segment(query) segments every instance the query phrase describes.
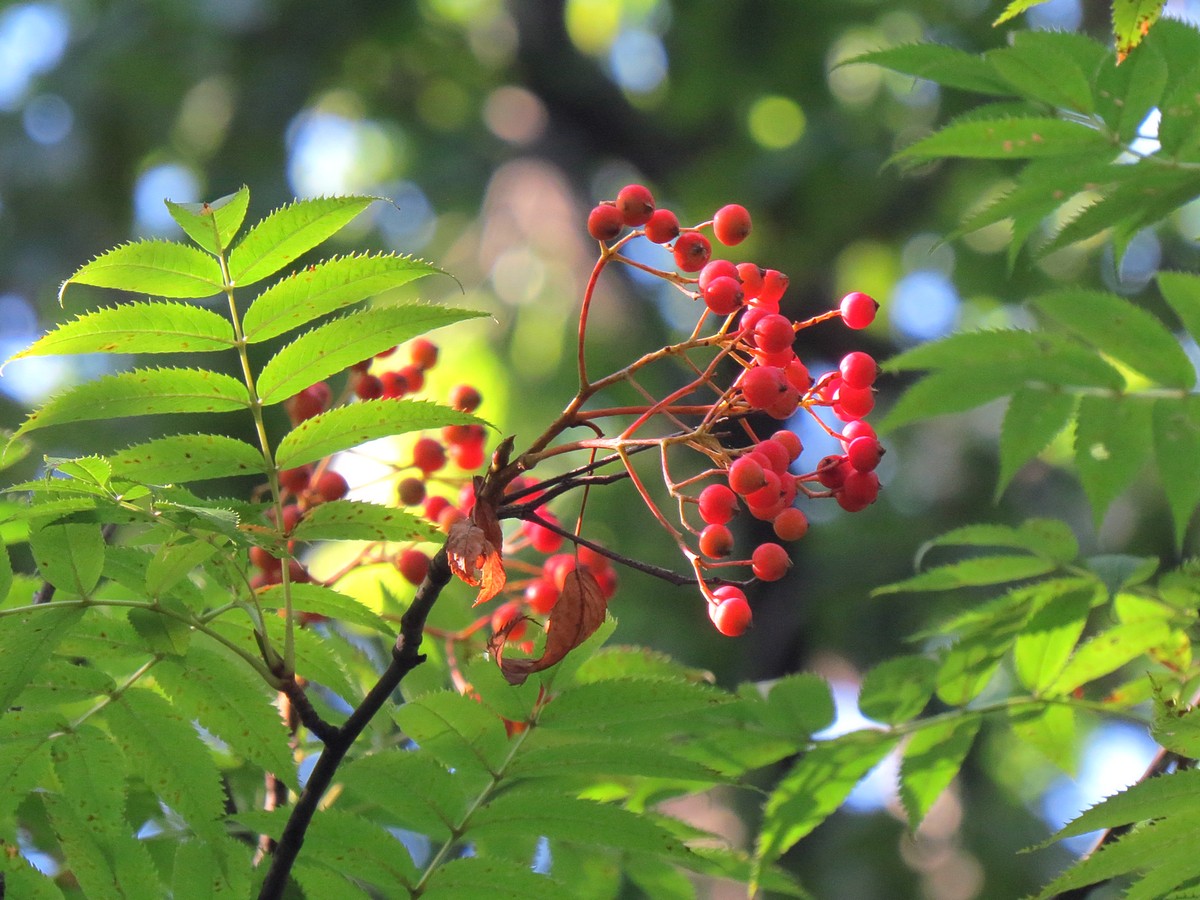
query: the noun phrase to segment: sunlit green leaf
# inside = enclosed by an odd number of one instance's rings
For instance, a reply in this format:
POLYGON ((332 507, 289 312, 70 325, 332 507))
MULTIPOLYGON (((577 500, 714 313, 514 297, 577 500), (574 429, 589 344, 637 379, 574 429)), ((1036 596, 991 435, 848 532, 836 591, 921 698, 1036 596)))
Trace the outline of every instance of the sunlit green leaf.
POLYGON ((1057 679, 1082 633, 1091 607, 1093 596, 1089 590, 1074 592, 1051 597, 1046 604, 1035 612, 1017 638, 1014 647, 1014 668, 1021 683, 1036 695, 1041 693, 1057 679))
POLYGON ((1 620, 4 626, 0 631, 0 709, 7 710, 12 701, 36 675, 38 670, 83 615, 80 609, 47 605, 43 608, 1 620))
MULTIPOLYGON (((1193 159, 1200 148, 1200 70, 1194 67, 1176 74, 1176 70, 1172 69, 1168 88, 1161 105, 1162 116, 1159 127, 1158 136, 1163 154, 1180 159, 1193 159)), ((1180 61, 1168 56, 1168 66, 1178 65, 1180 61)))
POLYGON ((480 770, 494 771, 507 751, 507 737, 501 719, 486 707, 456 692, 445 691, 424 696, 406 704, 396 711, 396 719, 407 735, 445 766, 463 771, 480 770))
POLYGON ((1000 15, 994 20, 993 25, 999 25, 1013 18, 1031 8, 1047 1, 1048 0, 1010 0, 1000 15))
POLYGON ((425 519, 404 510, 363 501, 337 500, 320 504, 309 511, 293 530, 292 539, 299 541, 332 540, 403 541, 436 539, 439 534, 435 527, 425 519))
POLYGON ((64 282, 59 292, 60 303, 68 285, 84 284, 172 298, 187 299, 209 297, 221 291, 224 282, 218 261, 202 250, 184 244, 159 240, 146 240, 119 246, 99 256, 82 267, 64 282))
POLYGON ((319 317, 392 290, 423 276, 441 271, 425 261, 408 256, 386 255, 350 255, 321 262, 293 273, 268 287, 246 310, 242 323, 246 339, 252 343, 263 341, 308 323, 319 317))
POLYGON ((887 724, 897 724, 915 718, 923 711, 933 694, 938 665, 932 658, 918 655, 900 655, 885 660, 869 670, 863 679, 858 702, 859 708, 867 718, 887 724))
POLYGON ((1021 468, 1045 449, 1072 419, 1077 400, 1076 395, 1064 391, 1031 386, 1026 386, 1015 391, 1010 399, 1000 431, 1000 471, 997 481, 996 496, 997 500, 1021 468))
POLYGON ((229 257, 229 272, 232 283, 237 287, 244 287, 274 273, 336 233, 368 207, 376 198, 349 196, 298 200, 275 211, 252 226, 231 251, 229 257))
POLYGON ((1115 671, 1168 639, 1170 632, 1168 626, 1161 620, 1148 619, 1116 625, 1081 645, 1048 690, 1056 694, 1066 694, 1087 683, 1115 671))
POLYGON ((240 440, 222 435, 208 434, 188 434, 163 437, 128 447, 108 457, 116 474, 151 484, 167 484, 246 475, 265 475, 266 467, 260 450, 240 440))
POLYGON ((900 771, 900 796, 909 817, 909 828, 914 831, 928 812, 937 798, 949 785, 961 767, 979 729, 982 720, 976 716, 966 715, 924 726, 916 731, 905 746, 900 771))
POLYGON ((1103 48, 1083 36, 1061 32, 1018 31, 1008 47, 988 52, 985 57, 990 66, 1023 97, 1083 114, 1090 114, 1095 107, 1089 80, 1093 69, 1105 54, 1103 48), (1089 65, 1081 66, 1071 51, 1076 50, 1081 42, 1085 43, 1094 59, 1089 65))
POLYGON ((989 159, 1023 159, 1059 156, 1076 156, 1116 151, 1106 137, 1088 126, 1067 120, 1041 117, 1022 117, 979 121, 964 121, 953 123, 901 150, 893 159, 901 162, 924 161, 946 157, 989 159))
POLYGON ((35 562, 42 577, 57 588, 81 596, 88 595, 97 585, 103 568, 106 545, 99 525, 87 523, 54 522, 33 526, 29 539, 35 562))
POLYGON ((933 568, 905 580, 875 589, 872 595, 879 596, 903 592, 936 591, 1000 584, 1026 579, 1049 573, 1057 567, 1055 561, 1032 555, 995 555, 978 557, 933 568))
POLYGON ((236 192, 211 202, 191 203, 177 203, 170 200, 165 201, 169 213, 180 226, 199 246, 215 255, 227 248, 243 222, 249 204, 249 189, 245 185, 236 192))
POLYGON ((1153 401, 1133 396, 1120 397, 1086 396, 1081 399, 1077 415, 1075 458, 1079 476, 1092 507, 1094 520, 1098 526, 1112 501, 1130 484, 1144 464, 1152 449, 1152 425, 1153 401))
POLYGON ((1140 52, 1120 65, 1102 65, 1098 71, 1096 81, 1096 105, 1098 113, 1123 142, 1132 142, 1150 111, 1159 105, 1168 82, 1167 64, 1157 47, 1148 45, 1140 52))
POLYGON ((1065 704, 1052 704, 1036 709, 1021 709, 1013 712, 1009 718, 1014 735, 1038 751, 1067 775, 1075 777, 1077 766, 1075 713, 1072 707, 1065 704))
POLYGON ((1133 49, 1138 46, 1160 16, 1166 0, 1112 0, 1113 30, 1116 42, 1117 61, 1122 62, 1133 49))
MULTIPOLYGON (((376 613, 352 597, 328 587, 316 584, 297 583, 290 585, 293 611, 317 614, 388 635, 394 634, 396 630, 376 613)), ((282 586, 276 585, 261 591, 258 596, 259 602, 264 608, 282 610, 284 606, 284 594, 282 586)))
POLYGON ((460 858, 448 862, 434 871, 421 895, 426 900, 454 900, 467 897, 487 897, 493 900, 558 900, 571 891, 569 887, 547 875, 539 874, 524 866, 513 864, 505 865, 497 861, 479 858, 460 858))
POLYGON ((338 778, 349 800, 383 810, 401 827, 422 832, 437 840, 448 840, 457 826, 464 818, 470 802, 467 792, 472 786, 436 762, 432 754, 417 752, 394 752, 361 756, 350 761, 338 772, 338 778))
POLYGON ((932 43, 902 45, 871 52, 854 58, 846 64, 875 64, 915 77, 928 79, 944 86, 988 94, 1007 95, 1012 93, 1011 87, 995 73, 985 58, 950 46, 932 43))
POLYGON ((990 615, 980 623, 981 627, 965 630, 962 636, 944 652, 936 683, 936 696, 951 706, 965 706, 985 689, 1019 633, 1023 630, 1031 612, 1026 603, 1010 603, 993 608, 990 615))

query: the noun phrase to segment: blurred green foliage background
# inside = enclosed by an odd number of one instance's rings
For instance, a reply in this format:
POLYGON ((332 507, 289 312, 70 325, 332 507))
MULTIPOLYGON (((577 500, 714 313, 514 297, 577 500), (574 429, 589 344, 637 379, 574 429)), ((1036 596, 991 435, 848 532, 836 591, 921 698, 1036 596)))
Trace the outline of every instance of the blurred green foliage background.
MULTIPOLYGON (((1157 269, 1195 267, 1200 209, 1186 207, 1173 227, 1139 237, 1119 267, 1101 242, 1006 266, 1006 225, 947 241, 964 211, 1002 191, 1012 170, 991 163, 943 164, 905 173, 885 164, 891 153, 977 100, 866 66, 838 64, 864 51, 931 38, 976 52, 1003 45, 1009 29, 1058 26, 1109 41, 1106 5, 1056 0, 994 29, 999 4, 982 0, 724 0, 418 0, 414 2, 278 0, 37 0, 0 6, 0 338, 6 356, 101 295, 69 294, 65 311, 54 300, 59 283, 83 262, 119 241, 178 234, 160 201, 213 199, 249 184, 254 218, 296 196, 354 192, 385 196, 334 250, 393 249, 432 259, 458 280, 422 281, 419 296, 485 309, 493 316, 443 335, 443 379, 475 381, 486 394, 482 414, 519 440, 532 438, 574 391, 574 321, 595 248, 582 227, 587 209, 629 181, 642 181, 686 222, 704 221, 725 202, 743 203, 754 214, 754 234, 732 257, 782 269, 792 278, 784 309, 795 317, 823 312, 849 290, 867 290, 884 304, 877 325, 861 334, 830 324, 802 333, 798 350, 816 373, 853 348, 878 356, 960 329, 1022 323, 1022 298, 1061 281, 1137 293, 1157 269)), ((1097 532, 1078 486, 1051 451, 993 503, 999 408, 888 435, 881 502, 856 516, 810 502, 813 530, 797 546, 791 575, 753 596, 757 628, 742 640, 723 639, 710 627, 698 595, 629 571, 613 604, 621 640, 655 646, 730 683, 811 669, 835 681, 852 711, 856 680, 940 612, 937 599, 870 599, 870 588, 907 575, 923 540, 958 524, 1049 515, 1067 519, 1088 549, 1173 555, 1159 487, 1139 486, 1118 502, 1097 532)), ((1068 858, 1062 849, 1012 858, 1089 800, 1098 780, 1108 790, 1137 778, 1148 746, 1135 731, 1111 729, 1092 743, 1108 755, 1083 758, 1079 784, 1066 784, 1042 761, 1000 739, 982 741, 959 780, 916 837, 906 834, 885 778, 802 844, 788 860, 821 897, 1012 897, 1037 887, 1068 858)), ((688 327, 695 312, 679 295, 619 274, 607 274, 592 314, 592 371, 608 371, 688 327)), ((681 562, 626 484, 592 494, 588 533, 628 555, 675 567, 681 562)), ((14 363, 0 379, 0 421, 11 427, 55 387, 100 374, 90 358, 14 363)), ((46 432, 34 457, 110 450, 147 437, 154 422, 131 421, 46 432)), ((803 428, 809 460, 827 453, 815 429, 803 428)), ((879 384, 881 411, 904 385, 887 380, 879 384)), ((1194 15, 1198 3, 1170 3, 1168 15, 1194 15)), ((712 828, 727 811, 714 801, 712 828)))

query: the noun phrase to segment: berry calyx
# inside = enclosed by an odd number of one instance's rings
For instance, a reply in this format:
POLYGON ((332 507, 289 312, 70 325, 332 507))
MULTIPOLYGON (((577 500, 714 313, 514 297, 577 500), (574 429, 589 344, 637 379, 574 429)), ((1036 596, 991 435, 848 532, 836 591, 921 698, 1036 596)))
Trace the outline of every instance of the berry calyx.
POLYGON ((673 249, 674 260, 677 267, 683 272, 700 272, 711 257, 711 244, 705 236, 696 232, 684 232, 676 239, 673 249))
POLYGON ((618 193, 616 200, 616 209, 620 212, 624 224, 633 227, 638 227, 648 223, 655 210, 655 203, 652 193, 645 186, 638 184, 625 185, 618 193))
POLYGON ((729 204, 718 210, 714 216, 713 223, 713 229, 714 235, 723 245, 732 246, 739 244, 751 233, 751 218, 749 212, 742 206, 735 204, 729 204))
POLYGON ((622 231, 625 223, 621 211, 611 204, 600 204, 592 209, 587 218, 587 230, 594 239, 603 242, 615 239, 622 231))
POLYGON ((868 327, 874 320, 879 304, 867 294, 860 292, 852 292, 843 298, 840 305, 841 316, 847 327, 858 330, 868 327))
POLYGON ((718 631, 726 636, 735 637, 744 633, 751 623, 752 615, 745 593, 735 586, 721 586, 712 593, 716 602, 708 604, 708 614, 718 631))

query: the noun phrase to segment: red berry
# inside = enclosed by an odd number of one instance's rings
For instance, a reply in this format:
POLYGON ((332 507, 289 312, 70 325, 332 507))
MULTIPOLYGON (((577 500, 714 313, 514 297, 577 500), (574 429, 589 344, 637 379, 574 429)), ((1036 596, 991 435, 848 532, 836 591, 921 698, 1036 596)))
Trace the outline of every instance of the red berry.
POLYGON ((416 365, 410 365, 401 368, 397 374, 404 379, 408 387, 408 391, 412 393, 418 392, 423 388, 425 380, 424 370, 416 365))
POLYGON ((726 524, 732 519, 737 509, 737 496, 729 487, 719 484, 712 484, 703 489, 698 498, 698 505, 701 518, 708 524, 726 524))
POLYGON ((604 242, 614 239, 620 234, 625 224, 621 211, 611 204, 602 204, 593 208, 587 217, 587 230, 594 239, 604 242))
POLYGON ((777 537, 781 540, 790 542, 801 539, 807 532, 809 524, 806 515, 798 507, 790 506, 779 513, 773 521, 773 528, 777 537))
POLYGON ((821 459, 817 466, 816 473, 818 482, 828 489, 834 490, 838 489, 843 485, 846 475, 850 468, 844 456, 838 455, 830 455, 821 459))
POLYGON ((777 442, 773 439, 769 439, 760 442, 754 449, 752 455, 757 457, 764 462, 764 469, 769 468, 779 474, 786 472, 791 459, 787 448, 781 443, 777 442))
POLYGON ((558 590, 562 591, 567 575, 578 566, 578 561, 574 553, 558 553, 548 558, 543 564, 543 575, 553 583, 558 590))
POLYGON ((778 400, 790 387, 782 370, 769 366, 756 366, 744 372, 738 384, 742 391, 748 404, 755 409, 765 409, 778 400))
POLYGON ((507 628, 506 638, 510 640, 520 640, 526 631, 527 623, 522 617, 523 613, 520 602, 513 600, 500 605, 493 613, 490 624, 493 632, 498 633, 507 628))
POLYGON ((411 364, 425 371, 432 368, 437 364, 439 349, 435 343, 423 338, 417 338, 411 344, 409 349, 411 364))
POLYGON ((765 543, 755 548, 752 554, 752 570, 755 576, 763 581, 777 581, 783 577, 792 564, 790 556, 782 546, 776 543, 765 543))
POLYGON ((795 388, 788 384, 783 392, 769 405, 762 410, 772 417, 781 421, 786 420, 794 414, 800 403, 800 394, 795 388))
POLYGON ((763 273, 763 286, 756 299, 756 305, 773 308, 777 312, 779 303, 789 284, 789 277, 778 270, 768 269, 763 273))
POLYGON ((390 399, 401 398, 410 393, 411 389, 404 375, 398 372, 386 371, 379 376, 382 388, 382 396, 390 399))
POLYGON ((714 216, 713 223, 713 232, 718 241, 727 246, 731 246, 741 243, 749 234, 751 230, 751 216, 745 208, 736 204, 729 204, 718 210, 714 216))
POLYGON ((711 244, 707 238, 696 232, 685 232, 676 239, 673 249, 674 260, 678 268, 685 272, 700 272, 711 257, 711 244))
POLYGON ((838 390, 834 403, 834 413, 844 421, 860 419, 869 414, 874 406, 874 394, 870 388, 854 388, 844 384, 838 390))
POLYGON ((451 506, 450 500, 445 497, 438 495, 427 496, 423 506, 423 515, 428 520, 436 523, 439 519, 443 511, 451 506))
POLYGON ((304 389, 292 397, 284 404, 292 424, 298 424, 311 418, 325 411, 331 401, 332 393, 327 383, 319 382, 304 389))
POLYGON ((844 510, 852 512, 859 511, 874 503, 877 498, 879 490, 879 478, 874 472, 866 472, 850 469, 847 473, 841 489, 837 491, 836 497, 839 504, 844 510))
POLYGON ((735 637, 742 635, 751 622, 752 614, 746 596, 742 590, 734 586, 721 586, 712 593, 717 602, 708 604, 708 614, 719 632, 727 636, 735 637))
POLYGON ((760 462, 751 456, 743 456, 734 461, 730 466, 728 472, 729 487, 736 495, 747 496, 767 484, 764 470, 760 462))
POLYGON ((723 275, 713 278, 702 291, 702 296, 706 305, 714 314, 722 316, 729 315, 738 310, 742 304, 743 296, 740 284, 736 279, 723 275))
POLYGON ((805 393, 812 386, 813 380, 806 366, 798 359, 794 359, 789 362, 785 368, 785 374, 787 381, 801 393, 805 393))
POLYGON ((457 410, 468 413, 474 412, 479 406, 482 400, 481 393, 471 385, 460 384, 451 389, 449 396, 451 406, 457 410))
POLYGON ((441 443, 434 438, 422 437, 415 443, 413 451, 413 464, 423 472, 426 476, 443 468, 446 462, 445 450, 441 443))
POLYGON ((874 429, 868 422, 861 420, 856 420, 846 424, 842 431, 841 440, 847 444, 857 438, 865 436, 878 438, 874 429))
POLYGON ((616 200, 616 208, 621 214, 624 224, 633 227, 637 227, 647 224, 653 214, 655 207, 653 195, 645 186, 638 184, 625 185, 618 193, 616 200))
POLYGON ((795 341, 795 332, 789 319, 785 316, 778 314, 769 314, 758 320, 754 328, 754 336, 757 347, 765 353, 778 353, 789 349, 795 341))
POLYGON ((729 555, 733 551, 734 541, 732 533, 727 526, 720 524, 710 524, 702 530, 699 539, 699 547, 702 554, 711 559, 720 559, 729 555))
POLYGON ((414 548, 410 548, 401 552, 396 559, 396 566, 401 575, 413 585, 418 585, 424 580, 429 568, 430 560, 424 553, 414 548))
POLYGON ((678 237, 680 230, 680 224, 676 215, 672 211, 660 208, 655 210, 645 225, 644 232, 646 238, 654 243, 663 244, 668 243, 678 237))
POLYGON ((311 465, 305 465, 280 471, 278 476, 280 487, 293 493, 298 493, 308 486, 313 470, 311 465))
POLYGON ((325 501, 330 501, 342 499, 348 491, 348 485, 345 478, 339 473, 331 469, 325 469, 311 484, 311 489, 325 501))
POLYGON ((415 506, 424 502, 426 495, 426 486, 424 480, 413 477, 406 477, 399 482, 397 489, 398 498, 401 504, 407 506, 415 506))
POLYGON ((757 298, 763 287, 765 270, 753 262, 745 262, 737 265, 738 275, 743 284, 743 290, 748 301, 757 298))
MULTIPOLYGON (((564 539, 560 534, 536 522, 524 521, 521 525, 521 531, 529 540, 532 547, 538 552, 549 555, 557 552, 562 546, 564 539)), ((556 517, 549 513, 543 511, 542 516, 549 522, 558 525, 559 523, 556 517)))
POLYGON ((449 460, 456 466, 465 471, 473 471, 483 466, 486 460, 485 442, 481 439, 476 441, 451 444, 448 453, 449 460))
POLYGON ((782 429, 771 436, 770 440, 782 446, 786 451, 788 455, 788 463, 794 461, 800 456, 803 451, 803 445, 801 439, 796 433, 786 429, 782 429))
POLYGON ((867 294, 860 292, 852 292, 843 298, 840 305, 840 313, 845 324, 852 329, 862 329, 868 327, 874 320, 879 304, 867 294))
POLYGON ((861 472, 869 472, 874 470, 878 465, 884 452, 883 448, 877 438, 866 436, 856 438, 848 444, 846 451, 846 458, 852 468, 861 472))
MULTIPOLYGON (((783 496, 782 491, 783 482, 778 473, 766 468, 763 475, 765 484, 760 488, 745 495, 746 504, 752 514, 759 518, 761 513, 771 508, 779 502, 783 496)), ((773 518, 773 513, 769 518, 773 518)))
POLYGON ((705 290, 714 279, 721 276, 727 276, 741 283, 736 266, 728 260, 718 259, 709 261, 699 273, 697 284, 701 291, 705 290))
POLYGON ((251 547, 249 553, 249 560, 251 564, 261 571, 267 573, 278 573, 282 567, 282 560, 274 556, 264 548, 256 545, 251 547))
POLYGON ((863 351, 855 351, 844 356, 840 363, 839 368, 844 383, 853 388, 869 388, 874 382, 878 373, 878 366, 873 357, 863 351))
POLYGON ((364 400, 380 399, 384 393, 383 383, 379 377, 366 373, 360 373, 354 379, 354 391, 357 397, 364 400))
POLYGON ((553 582, 545 578, 539 578, 530 582, 524 593, 524 599, 532 611, 543 615, 550 612, 556 604, 560 596, 560 592, 553 582))

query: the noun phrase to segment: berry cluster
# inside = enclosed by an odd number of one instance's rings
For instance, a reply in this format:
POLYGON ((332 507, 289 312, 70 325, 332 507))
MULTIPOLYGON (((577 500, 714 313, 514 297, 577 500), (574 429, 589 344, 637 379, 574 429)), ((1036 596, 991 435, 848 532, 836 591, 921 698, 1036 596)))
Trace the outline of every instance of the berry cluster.
MULTIPOLYGON (((725 635, 741 635, 752 619, 743 583, 736 584, 705 574, 724 566, 747 566, 759 581, 779 580, 790 566, 790 555, 780 543, 762 543, 747 557, 737 558, 735 537, 728 523, 743 509, 753 518, 770 522, 779 542, 796 541, 808 531, 808 520, 796 499, 832 497, 847 511, 860 511, 876 500, 880 485, 875 470, 884 452, 872 427, 863 420, 874 407, 875 360, 862 350, 846 354, 837 370, 814 380, 794 349, 798 331, 835 317, 854 330, 872 324, 879 304, 863 292, 850 293, 831 311, 799 322, 780 311, 789 280, 782 272, 753 263, 714 259, 709 230, 720 246, 737 246, 751 233, 751 216, 736 203, 720 208, 709 221, 683 228, 673 211, 657 208, 650 190, 637 184, 625 186, 614 200, 598 204, 588 216, 588 232, 601 244, 597 272, 611 260, 624 263, 664 278, 702 307, 691 339, 644 358, 620 373, 625 381, 644 365, 664 356, 687 359, 697 377, 686 387, 635 412, 637 417, 616 442, 595 442, 618 449, 641 496, 690 561, 715 625, 725 635), (665 483, 680 509, 678 528, 661 513, 628 463, 627 453, 645 442, 634 437, 654 417, 670 422, 675 432, 660 439, 665 483), (784 422, 802 410, 812 415, 823 430, 840 440, 845 452, 823 458, 810 472, 798 467, 804 448, 795 432, 785 428, 761 438, 750 424, 755 415, 784 422), (654 269, 619 252, 630 241, 640 237, 666 247, 677 271, 654 269), (667 451, 681 445, 702 453, 711 464, 703 472, 677 482, 670 476, 667 451), (732 448, 724 438, 733 426, 750 439, 749 447, 732 448), (844 426, 837 432, 816 410, 825 408, 844 426), (699 404, 684 401, 706 391, 717 399, 699 404), (694 527, 685 512, 695 505, 703 525, 694 527), (695 360, 694 351, 708 354, 704 361, 695 360), (713 333, 703 334, 711 321, 713 333)), ((587 384, 581 343, 581 381, 587 384)))

